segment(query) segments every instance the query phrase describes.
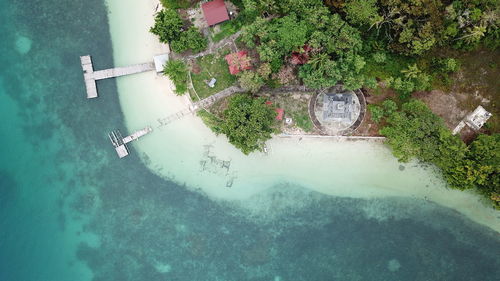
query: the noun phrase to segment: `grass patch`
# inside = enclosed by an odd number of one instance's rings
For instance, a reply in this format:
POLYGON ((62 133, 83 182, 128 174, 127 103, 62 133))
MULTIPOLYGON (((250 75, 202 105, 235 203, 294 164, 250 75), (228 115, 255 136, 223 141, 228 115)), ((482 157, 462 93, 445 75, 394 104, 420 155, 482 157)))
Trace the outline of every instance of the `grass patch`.
POLYGON ((311 132, 313 129, 313 124, 311 120, 307 111, 307 109, 304 113, 303 111, 292 112, 291 115, 296 125, 296 126, 300 128, 306 132, 311 132))
POLYGON ((313 124, 309 116, 308 108, 309 100, 312 96, 304 93, 296 94, 291 93, 289 94, 281 94, 269 97, 270 100, 273 101, 276 106, 285 109, 285 117, 291 117, 293 120, 295 126, 301 129, 306 132, 311 132, 314 128, 313 124))
MULTIPOLYGON (((201 71, 199 74, 191 73, 193 85, 199 97, 203 99, 233 85, 236 81, 236 77, 230 74, 227 63, 224 59, 224 55, 228 53, 228 51, 224 51, 219 54, 211 54, 197 59, 197 63, 201 71), (211 80, 212 77, 218 80, 217 81, 214 88, 208 87, 207 82, 211 80)), ((199 100, 196 96, 191 96, 194 101, 199 100)))
MULTIPOLYGON (((236 20, 233 20, 227 21, 219 25, 220 31, 217 33, 212 35, 213 42, 217 42, 237 32, 242 28, 242 24, 235 19, 236 20)), ((212 32, 215 28, 211 28, 212 32)))

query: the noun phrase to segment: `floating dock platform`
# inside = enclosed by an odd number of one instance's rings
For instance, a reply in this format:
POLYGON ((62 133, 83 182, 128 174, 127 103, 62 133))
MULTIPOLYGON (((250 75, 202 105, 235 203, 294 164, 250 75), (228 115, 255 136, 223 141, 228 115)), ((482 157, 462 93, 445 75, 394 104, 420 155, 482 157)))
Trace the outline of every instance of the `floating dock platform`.
POLYGON ((130 154, 128 148, 126 144, 130 142, 138 139, 143 136, 148 134, 148 133, 152 132, 152 128, 151 127, 147 127, 143 129, 138 131, 137 131, 130 135, 123 138, 119 130, 115 130, 109 133, 108 136, 116 151, 120 159, 130 154))

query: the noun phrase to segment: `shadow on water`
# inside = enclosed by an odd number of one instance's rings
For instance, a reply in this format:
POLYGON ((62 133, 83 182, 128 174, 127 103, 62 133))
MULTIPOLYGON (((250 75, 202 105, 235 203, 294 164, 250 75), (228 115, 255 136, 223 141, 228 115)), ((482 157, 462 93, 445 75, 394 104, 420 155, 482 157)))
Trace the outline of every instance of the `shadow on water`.
MULTIPOLYGON (((1 44, 0 65, 9 65, 8 69, 0 69, 4 90, 22 109, 19 116, 26 139, 33 147, 50 152, 37 173, 45 173, 45 186, 60 184, 57 201, 58 219, 62 230, 70 221, 81 221, 84 225, 83 232, 96 234, 99 238, 96 243, 81 243, 76 257, 87 264, 93 272, 95 281, 126 280, 354 280, 491 280, 500 273, 500 263, 496 254, 500 252, 498 236, 451 211, 424 201, 396 198, 370 201, 329 197, 291 185, 281 185, 243 202, 217 202, 154 175, 142 165, 136 152, 119 162, 106 136, 111 129, 125 129, 114 80, 98 82, 100 97, 94 100, 86 100, 79 60, 79 55, 92 54, 96 69, 112 66, 112 50, 107 27, 106 9, 102 0, 75 1, 63 0, 24 0, 13 2, 0 0, 3 7, 0 22, 10 28, 0 29, 0 35, 12 44, 1 44)), ((8 175, 0 172, 1 200, 15 196, 16 182, 8 175)))

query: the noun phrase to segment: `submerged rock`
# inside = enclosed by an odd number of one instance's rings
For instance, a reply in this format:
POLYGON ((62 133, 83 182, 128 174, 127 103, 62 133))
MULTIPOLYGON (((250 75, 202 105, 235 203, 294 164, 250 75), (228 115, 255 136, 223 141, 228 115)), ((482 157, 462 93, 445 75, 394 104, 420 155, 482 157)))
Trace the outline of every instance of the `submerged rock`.
POLYGON ((154 266, 156 270, 160 273, 169 273, 171 270, 171 266, 168 264, 164 263, 156 262, 154 266))
POLYGON ((397 259, 392 259, 388 261, 388 263, 387 267, 389 271, 394 272, 398 271, 400 269, 401 265, 397 259))
POLYGON ((28 53, 31 49, 32 45, 32 41, 30 38, 23 36, 18 35, 15 43, 15 47, 17 52, 23 55, 28 53))

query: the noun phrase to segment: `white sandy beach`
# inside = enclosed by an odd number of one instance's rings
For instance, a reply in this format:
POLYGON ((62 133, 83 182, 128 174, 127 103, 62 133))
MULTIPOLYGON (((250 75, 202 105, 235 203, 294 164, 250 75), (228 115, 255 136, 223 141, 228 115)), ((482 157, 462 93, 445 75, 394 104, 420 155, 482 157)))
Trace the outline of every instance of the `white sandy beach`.
MULTIPOLYGON (((154 129, 153 133, 134 143, 133 153, 140 153, 143 162, 156 173, 194 189, 200 189, 212 198, 230 200, 247 198, 265 189, 281 183, 293 183, 330 195, 360 198, 373 198, 391 196, 400 196, 429 199, 441 205, 455 209, 477 222, 487 225, 500 233, 500 220, 498 212, 483 204, 480 197, 467 192, 448 190, 432 171, 417 167, 414 163, 404 164, 405 169, 400 172, 400 165, 383 144, 363 142, 341 142, 324 138, 274 138, 268 143, 270 154, 257 153, 246 156, 229 144, 224 136, 216 136, 195 116, 188 116, 159 129, 157 120, 188 107, 189 103, 187 97, 178 97, 172 93, 172 84, 168 79, 150 72, 121 78, 117 80, 121 106, 129 132, 151 125, 154 129)), ((116 66, 152 61, 153 56, 166 50, 149 31, 158 1, 154 0, 133 1, 129 0, 108 0, 110 24, 116 66)))

